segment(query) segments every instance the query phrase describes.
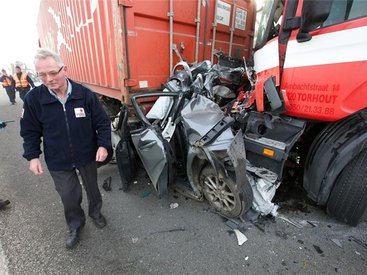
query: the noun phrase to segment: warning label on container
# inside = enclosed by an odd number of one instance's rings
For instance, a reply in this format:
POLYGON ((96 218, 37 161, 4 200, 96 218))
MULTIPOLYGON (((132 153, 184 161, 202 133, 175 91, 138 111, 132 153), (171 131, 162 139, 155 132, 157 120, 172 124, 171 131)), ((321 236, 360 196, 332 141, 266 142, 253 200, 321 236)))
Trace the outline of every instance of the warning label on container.
POLYGON ((146 80, 142 81, 139 81, 139 88, 147 88, 148 86, 148 81, 144 81, 146 80))
POLYGON ((242 30, 245 30, 246 24, 247 15, 247 11, 239 8, 236 8, 235 24, 235 28, 242 30))
POLYGON ((227 3, 220 1, 218 1, 217 4, 217 14, 216 19, 218 24, 219 23, 228 26, 229 26, 230 20, 231 9, 231 5, 227 3))

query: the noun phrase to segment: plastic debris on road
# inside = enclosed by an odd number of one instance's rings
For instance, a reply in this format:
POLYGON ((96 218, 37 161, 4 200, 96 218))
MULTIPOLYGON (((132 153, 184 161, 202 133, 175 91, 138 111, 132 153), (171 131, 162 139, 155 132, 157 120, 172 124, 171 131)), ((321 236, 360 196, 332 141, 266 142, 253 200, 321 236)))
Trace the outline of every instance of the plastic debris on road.
POLYGON ((296 221, 290 218, 285 216, 282 214, 278 214, 278 216, 277 217, 291 224, 296 227, 301 229, 302 227, 303 229, 303 225, 296 221))
POLYGON ((342 246, 341 242, 337 239, 331 239, 332 242, 339 247, 342 248, 342 246))
POLYGON ((240 246, 248 240, 246 236, 241 232, 237 229, 232 230, 235 232, 238 242, 239 247, 240 246))
POLYGON ((171 203, 170 205, 170 209, 174 209, 178 207, 180 205, 177 203, 171 203))

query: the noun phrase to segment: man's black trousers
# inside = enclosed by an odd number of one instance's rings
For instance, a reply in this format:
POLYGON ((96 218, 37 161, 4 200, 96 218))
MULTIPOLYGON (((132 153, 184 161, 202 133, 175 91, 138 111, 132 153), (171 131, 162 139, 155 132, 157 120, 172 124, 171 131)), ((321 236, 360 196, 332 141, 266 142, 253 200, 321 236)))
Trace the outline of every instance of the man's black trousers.
POLYGON ((11 87, 5 87, 5 89, 9 98, 9 99, 11 103, 15 103, 15 90, 11 87))
POLYGON ((25 88, 19 87, 17 89, 19 93, 19 96, 22 100, 23 102, 26 95, 30 90, 30 87, 25 88))
MULTIPOLYGON (((74 230, 85 224, 85 215, 83 209, 81 208, 82 196, 82 188, 76 171, 75 169, 68 171, 49 171, 54 181, 56 189, 60 196, 63 204, 66 221, 70 230, 74 230)), ((97 169, 96 162, 94 161, 84 166, 78 168, 81 176, 83 185, 87 195, 89 207, 89 216, 95 219, 100 217, 102 204, 102 198, 98 187, 97 178, 97 169)))

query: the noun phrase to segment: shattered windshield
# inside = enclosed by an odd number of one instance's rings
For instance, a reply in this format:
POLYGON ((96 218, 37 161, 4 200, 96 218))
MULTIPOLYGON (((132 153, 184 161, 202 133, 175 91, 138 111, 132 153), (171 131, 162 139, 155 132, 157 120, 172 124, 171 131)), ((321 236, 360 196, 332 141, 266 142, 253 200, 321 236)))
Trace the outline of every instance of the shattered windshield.
POLYGON ((279 1, 276 0, 257 0, 256 3, 257 7, 256 20, 255 27, 254 48, 257 49, 259 48, 267 41, 268 35, 270 28, 268 25, 272 23, 269 19, 274 5, 279 1))

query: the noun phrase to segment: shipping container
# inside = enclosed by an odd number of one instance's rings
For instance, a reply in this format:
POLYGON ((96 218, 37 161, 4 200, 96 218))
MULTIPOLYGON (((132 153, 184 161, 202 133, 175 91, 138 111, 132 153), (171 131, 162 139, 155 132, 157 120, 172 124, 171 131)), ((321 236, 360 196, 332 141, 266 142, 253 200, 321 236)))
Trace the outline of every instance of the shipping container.
POLYGON ((41 0, 38 21, 39 43, 40 47, 52 49, 61 55, 68 69, 68 76, 73 79, 82 83, 96 92, 119 100, 125 103, 129 103, 129 94, 135 92, 153 91, 159 90, 170 74, 174 65, 181 60, 191 63, 207 60, 215 61, 214 52, 222 51, 232 57, 237 58, 248 57, 251 53, 254 30, 254 2, 247 0, 113 0, 41 0))

